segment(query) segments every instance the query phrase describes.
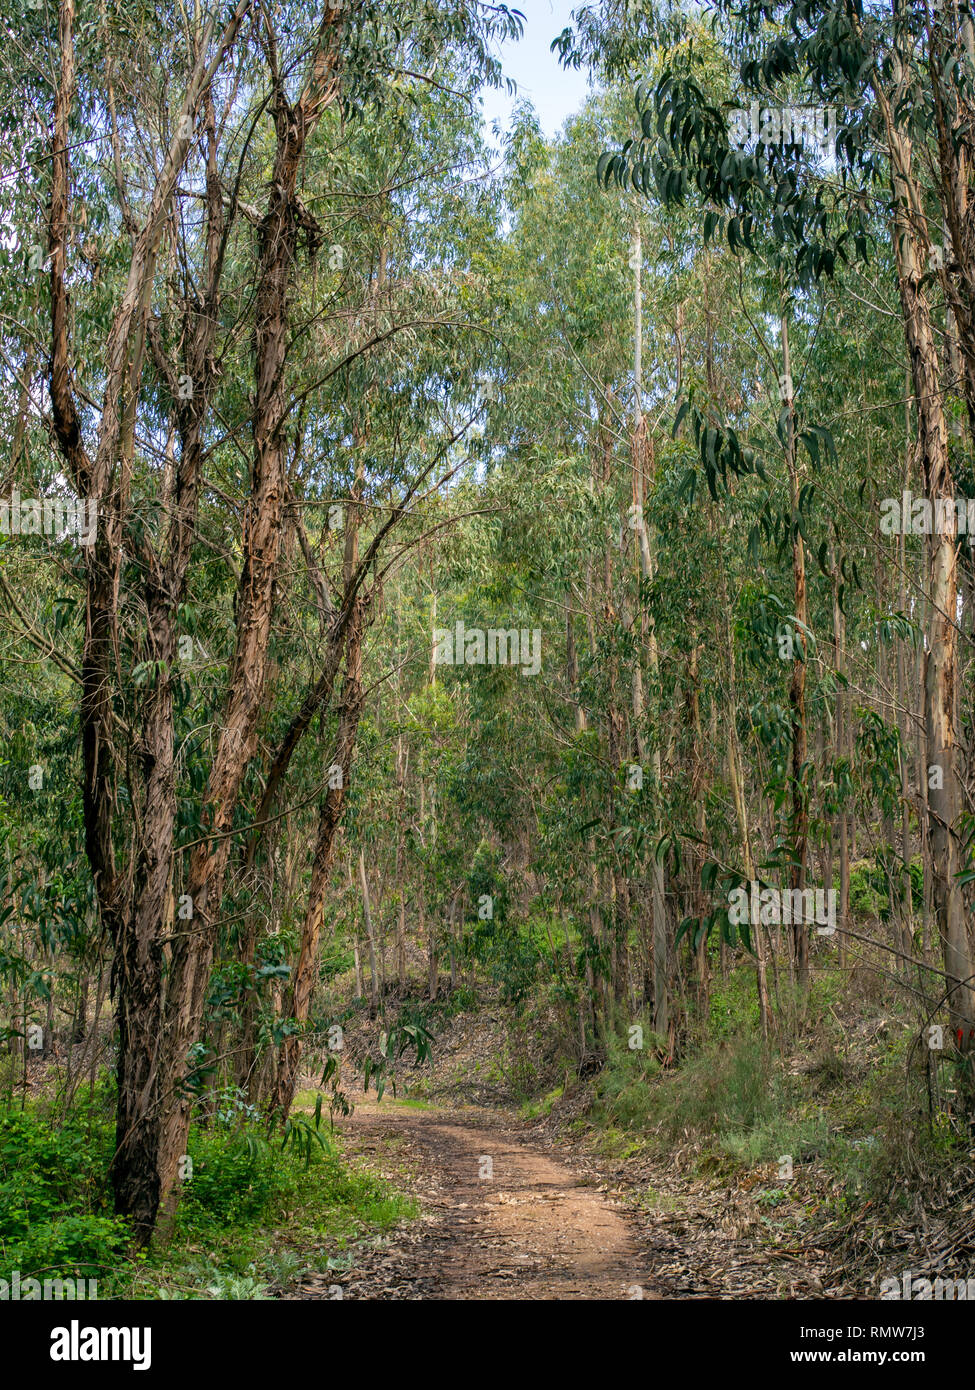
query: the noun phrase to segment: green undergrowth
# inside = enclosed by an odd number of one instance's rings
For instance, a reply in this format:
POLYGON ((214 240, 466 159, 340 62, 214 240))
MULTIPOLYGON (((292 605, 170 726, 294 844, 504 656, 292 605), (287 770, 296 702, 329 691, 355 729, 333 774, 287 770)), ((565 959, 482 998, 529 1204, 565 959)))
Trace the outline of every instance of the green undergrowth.
POLYGON ((686 1171, 733 1182, 761 1169, 769 1207, 808 1199, 811 1208, 820 1200, 810 1189, 818 1186, 831 1216, 854 1212, 867 1203, 895 1210, 907 1206, 920 1183, 930 1194, 966 1156, 971 1141, 950 1115, 929 1116, 924 1073, 912 1048, 918 1029, 908 1013, 887 999, 879 1032, 844 1021, 840 972, 823 971, 813 979, 804 1025, 792 1040, 761 1041, 753 972, 744 967, 724 981, 713 980, 708 1016, 697 1020, 684 1056, 674 1066, 665 1066, 651 1036, 643 1048, 630 1048, 625 1028, 608 1040, 606 1063, 593 1081, 587 1115, 575 1123, 580 1130, 595 1124, 601 1151, 617 1159, 640 1153, 668 1162, 676 1152, 686 1171))
POLYGON ((44 1103, 28 1102, 22 1110, 16 1101, 0 1111, 0 1278, 8 1280, 15 1270, 23 1277, 67 1277, 103 1280, 116 1268, 129 1238, 125 1224, 114 1216, 104 1177, 114 1148, 114 1125, 108 1117, 104 1094, 80 1097, 68 1116, 54 1125, 44 1103))
POLYGON ((561 1099, 564 1093, 564 1086, 557 1086, 538 1100, 525 1102, 520 1108, 520 1116, 526 1120, 532 1120, 548 1116, 557 1102, 561 1099))
POLYGON ((171 1239, 134 1255, 125 1223, 113 1215, 107 1173, 115 1141, 111 1086, 106 1081, 62 1118, 47 1101, 35 1101, 0 1112, 0 1279, 19 1269, 21 1278, 95 1278, 98 1298, 161 1299, 260 1299, 273 1297, 302 1278, 347 1267, 351 1242, 415 1217, 416 1205, 377 1174, 349 1166, 326 1122, 299 1113, 285 1143, 280 1132, 271 1135, 239 1106, 223 1105, 206 1125, 192 1126, 181 1196, 171 1239))

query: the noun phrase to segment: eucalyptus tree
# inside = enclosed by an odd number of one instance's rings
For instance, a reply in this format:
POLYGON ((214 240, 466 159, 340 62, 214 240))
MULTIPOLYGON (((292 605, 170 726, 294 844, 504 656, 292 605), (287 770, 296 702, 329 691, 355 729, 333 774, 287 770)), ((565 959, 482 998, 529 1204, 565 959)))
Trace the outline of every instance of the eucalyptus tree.
MULTIPOLYGON (((119 1039, 118 1145, 113 1167, 117 1206, 147 1240, 161 1200, 174 1193, 184 1150, 212 965, 221 939, 221 903, 229 857, 255 777, 251 767, 273 691, 275 610, 290 580, 282 565, 294 523, 289 441, 309 442, 320 391, 353 364, 416 325, 416 305, 376 306, 381 276, 344 282, 340 225, 352 201, 389 204, 391 186, 348 189, 328 152, 340 148, 346 131, 376 119, 392 89, 414 104, 434 91, 469 109, 481 80, 499 80, 491 36, 516 31, 518 19, 503 6, 422 4, 406 11, 365 3, 291 6, 284 13, 244 0, 229 14, 173 11, 170 24, 131 4, 79 18, 70 0, 53 12, 32 10, 4 60, 4 81, 14 103, 35 123, 26 151, 41 172, 46 246, 27 238, 29 198, 15 193, 6 206, 31 281, 17 304, 6 367, 22 401, 12 432, 15 461, 30 475, 22 440, 51 437, 70 492, 97 505, 97 534, 69 575, 85 596, 78 667, 31 621, 24 628, 79 685, 85 846, 103 922, 113 944, 119 1039), (200 651, 218 666, 195 690, 179 663, 194 654, 194 623, 200 651), (302 323, 304 286, 321 280, 325 263, 326 303, 302 323), (177 743, 177 725, 204 693, 193 730, 177 743), (191 598, 218 600, 212 627, 191 598), (27 38, 41 60, 24 60, 27 38)), ((329 652, 341 651, 362 626, 361 587, 382 537, 401 515, 410 486, 395 495, 385 527, 377 527, 329 620, 329 652)), ((442 310, 422 306, 421 318, 447 340, 456 326, 442 310)), ((414 186, 437 176, 430 164, 410 172, 414 186)))

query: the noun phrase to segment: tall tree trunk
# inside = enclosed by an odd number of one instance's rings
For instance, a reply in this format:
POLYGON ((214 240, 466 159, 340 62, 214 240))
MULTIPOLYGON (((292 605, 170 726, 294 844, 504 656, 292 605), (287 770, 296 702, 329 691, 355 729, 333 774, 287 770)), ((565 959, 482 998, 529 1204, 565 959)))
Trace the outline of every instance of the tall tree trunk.
MULTIPOLYGON (((60 81, 55 95, 49 247, 51 258, 51 352, 49 382, 54 433, 78 496, 99 503, 95 544, 86 548, 86 621, 82 663, 81 727, 85 842, 101 913, 115 947, 113 978, 119 1028, 117 1146, 112 1165, 116 1210, 131 1219, 137 1243, 145 1244, 153 1230, 162 1184, 160 1108, 173 1089, 159 1055, 163 1000, 162 951, 173 858, 172 705, 168 664, 150 689, 137 761, 144 779, 144 805, 133 873, 117 875, 112 825, 116 803, 115 666, 119 643, 118 606, 140 384, 146 353, 152 289, 158 250, 170 213, 170 204, 201 106, 207 100, 207 303, 188 331, 189 353, 212 341, 215 298, 220 275, 221 218, 215 216, 213 114, 208 92, 215 72, 235 39, 251 0, 240 0, 211 53, 212 20, 200 34, 176 127, 154 187, 142 228, 131 226, 132 248, 126 286, 111 322, 104 353, 105 387, 94 458, 86 450, 74 397, 67 276, 70 192, 67 136, 74 93, 74 0, 62 0, 59 10, 60 81)), ((194 449, 192 408, 188 406, 181 422, 186 452, 182 467, 182 491, 170 529, 170 556, 162 564, 145 536, 140 557, 148 572, 148 647, 151 659, 171 663, 174 643, 173 618, 183 591, 189 544, 184 524, 195 509, 199 457, 194 449)), ((196 383, 205 398, 205 365, 196 383)))
MULTIPOLYGON (((325 896, 334 858, 337 834, 341 823, 356 737, 364 700, 362 681, 362 645, 365 617, 363 600, 356 600, 357 608, 349 627, 334 765, 341 769, 342 777, 330 786, 322 805, 298 958, 285 1004, 285 1014, 301 1025, 308 1021, 314 985, 325 896)), ((300 1034, 291 1034, 282 1043, 272 1105, 284 1119, 289 1115, 296 1087, 301 1050, 300 1034)), ((373 967, 372 981, 374 989, 375 972, 373 967)))
POLYGON ((359 879, 362 894, 363 914, 368 950, 370 973, 370 1016, 375 1017, 378 1003, 377 990, 377 968, 373 924, 368 882, 365 867, 363 851, 360 847, 358 862, 359 879))
MULTIPOLYGON (((737 672, 726 571, 719 534, 720 600, 725 620, 725 636, 727 648, 728 688, 729 700, 726 712, 727 757, 732 796, 742 849, 744 871, 750 898, 750 885, 755 875, 748 818, 741 749, 737 725, 738 696, 737 691, 737 672)), ((772 1024, 772 1014, 767 981, 765 930, 761 921, 750 923, 755 938, 753 944, 756 960, 756 974, 762 1038, 767 1042, 772 1024)))
POLYGON ((176 938, 171 961, 163 1040, 166 1084, 160 1158, 161 1200, 173 1212, 179 1157, 186 1149, 191 1105, 181 1085, 191 1047, 200 1040, 234 814, 247 766, 256 749, 258 720, 263 709, 268 670, 271 623, 287 492, 284 431, 288 413, 285 365, 288 344, 289 290, 299 230, 296 190, 308 139, 337 93, 338 45, 343 23, 341 11, 326 8, 320 24, 308 79, 295 106, 290 103, 280 80, 276 80, 274 107, 276 142, 268 206, 260 226, 255 298, 255 394, 251 491, 245 514, 242 567, 238 590, 236 640, 221 731, 203 802, 208 834, 191 852, 187 889, 194 913, 194 934, 176 938))
MULTIPOLYGON (((792 748, 790 773, 792 805, 790 833, 792 856, 789 887, 794 890, 804 890, 808 852, 808 792, 805 785, 807 750, 807 735, 805 701, 807 640, 804 628, 808 627, 804 546, 797 522, 800 491, 800 483, 795 434, 795 415, 788 324, 784 315, 781 319, 782 360, 782 396, 787 418, 786 455, 793 523, 793 576, 795 617, 803 627, 792 635, 795 645, 789 692, 792 733, 792 748)), ((804 921, 793 926, 793 955, 799 991, 803 995, 808 987, 810 926, 804 921)))
MULTIPOLYGON (((836 675, 842 678, 837 689, 835 712, 834 747, 834 766, 841 764, 848 768, 851 762, 852 742, 849 730, 849 698, 843 683, 846 675, 845 620, 840 603, 840 571, 834 556, 832 563, 832 605, 836 675)), ((850 875, 849 814, 844 797, 837 814, 840 866, 838 963, 842 966, 845 962, 847 951, 845 932, 849 929, 850 875)))
MULTIPOLYGON (((633 474, 641 575, 644 584, 648 589, 654 577, 654 563, 649 531, 644 512, 648 448, 647 434, 642 401, 642 241, 639 221, 634 224, 633 260, 634 272, 634 428, 632 444, 633 474)), ((664 1038, 668 1036, 670 1025, 670 947, 666 905, 665 865, 655 852, 652 858, 653 1029, 655 1033, 664 1038)), ((661 748, 662 734, 659 657, 655 627, 651 617, 647 625, 648 670, 653 697, 653 792, 658 839, 662 832, 663 789, 661 748)))
MULTIPOLYGON (((922 672, 924 709, 929 859, 934 907, 942 943, 951 1031, 959 1051, 967 1055, 975 1039, 975 993, 972 988, 972 957, 963 892, 957 877, 962 869, 959 820, 963 803, 956 724, 956 703, 959 670, 957 620, 957 524, 935 329, 924 285, 926 233, 920 219, 920 197, 911 168, 911 144, 897 126, 889 103, 881 92, 879 97, 886 128, 894 199, 894 242, 900 298, 918 421, 924 490, 937 517, 939 502, 944 507, 940 522, 925 539, 925 586, 930 616, 922 672)), ((965 1089, 972 1089, 970 1074, 965 1089)))
POLYGON ((405 828, 406 806, 406 771, 403 738, 401 733, 397 738, 396 772, 398 815, 396 861, 396 879, 398 900, 396 945, 397 963, 397 981, 400 995, 405 991, 406 981, 406 900, 405 828))

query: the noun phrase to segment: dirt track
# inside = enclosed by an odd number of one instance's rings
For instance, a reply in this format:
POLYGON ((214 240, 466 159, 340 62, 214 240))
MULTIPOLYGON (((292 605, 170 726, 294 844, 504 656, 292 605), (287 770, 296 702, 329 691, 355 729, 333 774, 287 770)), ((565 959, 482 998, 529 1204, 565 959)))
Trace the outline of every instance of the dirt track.
POLYGON ((450 1114, 389 1106, 361 1105, 341 1126, 350 1149, 384 1171, 410 1175, 425 1218, 387 1244, 358 1249, 356 1263, 343 1280, 343 1297, 357 1299, 537 1300, 597 1300, 656 1298, 640 1248, 639 1228, 621 1212, 609 1195, 517 1137, 501 1118, 475 1111, 450 1114))

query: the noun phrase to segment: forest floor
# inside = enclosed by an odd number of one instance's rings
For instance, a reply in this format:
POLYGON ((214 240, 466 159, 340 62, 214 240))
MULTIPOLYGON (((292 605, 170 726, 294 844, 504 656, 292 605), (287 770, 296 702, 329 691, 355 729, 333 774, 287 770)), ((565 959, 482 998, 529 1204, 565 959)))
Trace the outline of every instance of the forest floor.
POLYGON ((662 1167, 650 1186, 643 1166, 629 1172, 506 1112, 469 1106, 448 1109, 386 1099, 380 1104, 358 1100, 353 1115, 337 1124, 348 1160, 378 1172, 418 1200, 421 1218, 353 1246, 349 1269, 313 1278, 290 1295, 302 1299, 335 1296, 336 1283, 345 1299, 554 1300, 822 1297, 823 1282, 816 1251, 773 1248, 774 1239, 747 1211, 747 1195, 701 1187, 662 1167))

